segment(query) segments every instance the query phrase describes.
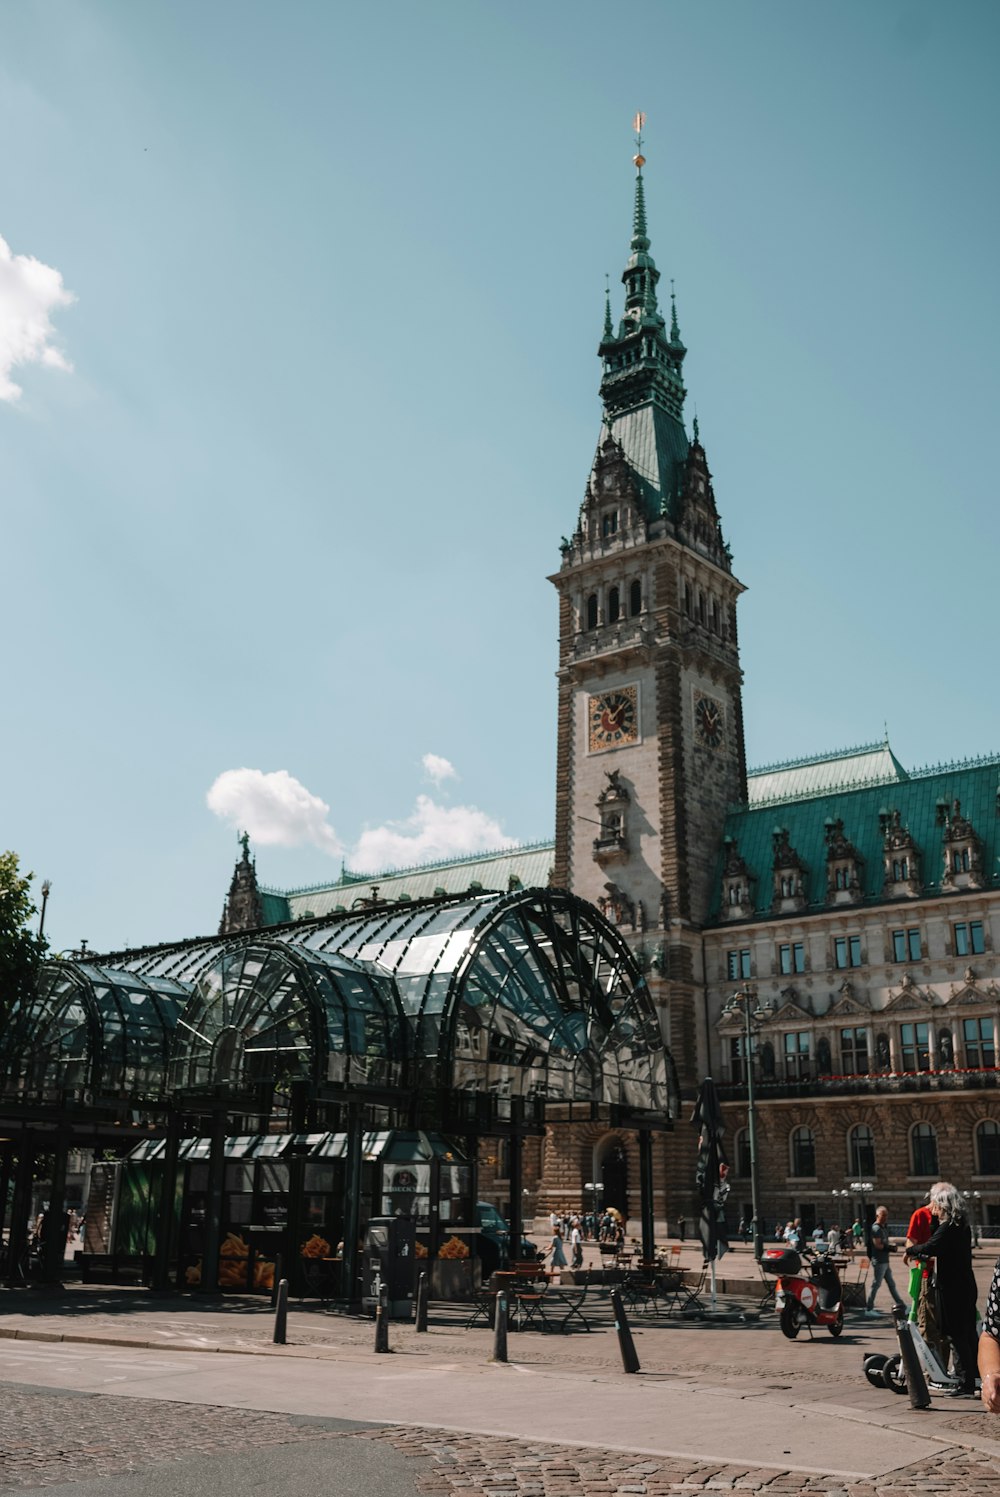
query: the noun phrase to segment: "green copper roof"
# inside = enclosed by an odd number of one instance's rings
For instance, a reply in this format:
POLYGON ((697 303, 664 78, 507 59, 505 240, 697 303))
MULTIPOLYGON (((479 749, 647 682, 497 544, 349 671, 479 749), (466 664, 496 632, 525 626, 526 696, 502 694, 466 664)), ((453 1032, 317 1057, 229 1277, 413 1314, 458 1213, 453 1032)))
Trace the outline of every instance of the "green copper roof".
POLYGON ((650 520, 670 511, 680 486, 680 471, 689 449, 683 423, 684 384, 681 370, 686 350, 680 338, 672 293, 670 332, 658 305, 656 290, 660 274, 649 252, 643 179, 640 165, 636 175, 631 253, 621 278, 625 288, 625 310, 615 334, 608 309, 599 354, 605 367, 600 389, 607 424, 624 452, 650 520))
POLYGON ((907 772, 893 754, 887 739, 879 743, 864 745, 831 754, 760 767, 748 771, 748 801, 751 806, 775 803, 818 793, 891 783, 909 778, 907 772))
MULTIPOLYGON (((789 843, 809 870, 807 889, 810 912, 826 908, 827 822, 843 821, 843 833, 864 859, 863 902, 881 901, 884 871, 880 813, 897 811, 921 851, 920 876, 924 895, 939 894, 943 868, 943 827, 939 823, 939 801, 951 808, 955 800, 961 801, 961 816, 970 820, 982 847, 985 888, 995 888, 1000 883, 998 817, 1000 786, 1000 755, 906 773, 884 745, 896 773, 880 783, 835 791, 817 785, 792 799, 732 809, 725 823, 725 836, 736 841, 739 853, 756 880, 754 888, 755 919, 767 914, 772 903, 773 832, 787 827, 789 843)), ((808 762, 812 765, 865 759, 875 748, 808 762)), ((714 915, 718 917, 724 853, 718 858, 714 915)), ((905 913, 905 901, 897 901, 894 908, 905 913)))
POLYGON ((554 852, 554 842, 546 841, 409 868, 362 874, 343 869, 337 881, 289 891, 262 890, 265 925, 301 918, 331 914, 338 906, 349 910, 356 901, 366 901, 377 886, 379 901, 416 900, 429 897, 441 890, 450 895, 467 892, 474 883, 485 891, 506 892, 512 887, 511 879, 519 880, 513 887, 536 888, 548 885, 554 852))

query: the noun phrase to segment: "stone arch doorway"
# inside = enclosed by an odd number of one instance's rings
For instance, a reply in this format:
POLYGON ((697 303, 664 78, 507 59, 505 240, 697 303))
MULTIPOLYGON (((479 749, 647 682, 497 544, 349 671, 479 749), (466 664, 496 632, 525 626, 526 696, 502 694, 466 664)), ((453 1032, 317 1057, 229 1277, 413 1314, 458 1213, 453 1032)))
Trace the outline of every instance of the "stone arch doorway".
POLYGON ((625 1221, 629 1219, 629 1167, 628 1154, 623 1139, 617 1135, 607 1135, 598 1145, 595 1151, 595 1179, 603 1186, 599 1204, 605 1209, 612 1207, 620 1211, 625 1221))

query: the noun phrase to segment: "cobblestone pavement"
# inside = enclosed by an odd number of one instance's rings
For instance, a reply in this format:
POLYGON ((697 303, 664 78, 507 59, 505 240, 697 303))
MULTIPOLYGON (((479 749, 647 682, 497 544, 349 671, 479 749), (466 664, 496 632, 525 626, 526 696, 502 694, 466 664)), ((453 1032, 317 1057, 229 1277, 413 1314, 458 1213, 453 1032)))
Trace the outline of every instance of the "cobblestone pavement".
POLYGON ((939 1493, 954 1497, 995 1497, 1000 1487, 1000 1460, 957 1448, 942 1448, 938 1454, 872 1482, 848 1482, 827 1476, 715 1463, 699 1463, 652 1457, 632 1457, 616 1452, 411 1429, 388 1428, 364 1433, 363 1438, 387 1440, 409 1455, 432 1458, 433 1468, 417 1477, 417 1490, 426 1497, 663 1497, 667 1494, 710 1492, 754 1492, 780 1497, 802 1492, 817 1497, 913 1497, 939 1493))
POLYGON ((2 1395, 2 1419, 0 1423, 0 1492, 125 1474, 201 1454, 210 1455, 299 1442, 343 1438, 344 1433, 284 1415, 147 1400, 25 1390, 4 1385, 2 1395))

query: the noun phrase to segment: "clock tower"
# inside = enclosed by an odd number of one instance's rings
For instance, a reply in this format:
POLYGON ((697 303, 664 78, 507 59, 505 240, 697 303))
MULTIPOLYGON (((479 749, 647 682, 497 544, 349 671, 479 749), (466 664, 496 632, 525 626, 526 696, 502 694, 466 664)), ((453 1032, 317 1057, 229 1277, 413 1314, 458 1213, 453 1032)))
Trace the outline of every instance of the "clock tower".
POLYGON ((660 1008, 664 1032, 686 1089, 708 1065, 697 1037, 698 993, 703 982, 701 928, 707 918, 726 808, 747 796, 736 609, 742 586, 733 574, 696 419, 689 439, 684 424, 683 345, 672 291, 669 327, 658 303, 659 272, 650 254, 642 170, 644 158, 637 153, 632 247, 623 275, 625 312, 615 328, 608 295, 601 346, 603 426, 574 534, 563 543, 561 568, 551 579, 559 593, 557 802, 554 882, 598 904, 636 949, 660 1008))

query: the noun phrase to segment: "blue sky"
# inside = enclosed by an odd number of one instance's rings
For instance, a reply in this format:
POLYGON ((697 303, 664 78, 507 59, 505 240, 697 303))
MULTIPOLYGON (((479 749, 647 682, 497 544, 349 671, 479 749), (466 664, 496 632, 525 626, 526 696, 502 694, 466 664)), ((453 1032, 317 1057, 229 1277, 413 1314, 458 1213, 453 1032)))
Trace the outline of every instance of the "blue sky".
POLYGON ((0 373, 22 393, 0 399, 8 685, 0 747, 0 842, 53 884, 48 927, 54 946, 114 947, 214 930, 237 851, 231 819, 254 807, 259 875, 279 887, 324 879, 348 859, 551 835, 554 797, 556 570, 559 538, 574 522, 599 430, 597 345, 606 271, 617 294, 631 226, 631 114, 646 110, 647 200, 654 258, 676 283, 688 382, 739 577, 748 748, 758 764, 889 735, 908 766, 998 750, 992 613, 996 566, 998 8, 992 1, 811 4, 702 0, 631 4, 415 3, 26 3, 0 12, 0 108, 7 149, 0 164, 0 373))

